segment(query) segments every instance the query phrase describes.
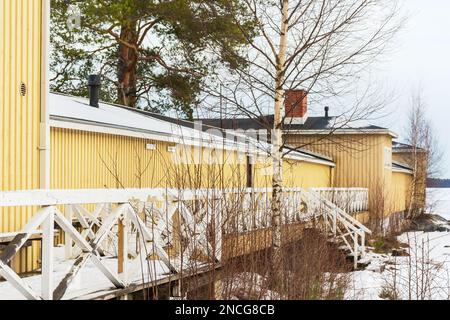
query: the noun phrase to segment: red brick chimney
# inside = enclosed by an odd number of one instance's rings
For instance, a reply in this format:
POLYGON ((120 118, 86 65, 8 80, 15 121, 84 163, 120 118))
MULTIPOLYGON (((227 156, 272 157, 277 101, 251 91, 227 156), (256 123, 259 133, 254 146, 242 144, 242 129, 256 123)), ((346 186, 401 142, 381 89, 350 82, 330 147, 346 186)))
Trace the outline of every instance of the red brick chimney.
POLYGON ((305 90, 286 90, 285 95, 285 124, 304 124, 307 118, 308 107, 307 104, 307 94, 305 90))

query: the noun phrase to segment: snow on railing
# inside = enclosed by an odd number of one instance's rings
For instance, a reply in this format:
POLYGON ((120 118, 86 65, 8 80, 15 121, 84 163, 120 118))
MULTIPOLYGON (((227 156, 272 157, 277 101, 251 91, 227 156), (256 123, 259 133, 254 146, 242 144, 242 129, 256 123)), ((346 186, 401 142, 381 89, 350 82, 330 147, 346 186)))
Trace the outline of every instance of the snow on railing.
POLYGON ((314 188, 313 191, 318 193, 322 197, 330 201, 348 213, 352 214, 357 212, 368 211, 369 207, 369 194, 368 189, 364 188, 314 188))

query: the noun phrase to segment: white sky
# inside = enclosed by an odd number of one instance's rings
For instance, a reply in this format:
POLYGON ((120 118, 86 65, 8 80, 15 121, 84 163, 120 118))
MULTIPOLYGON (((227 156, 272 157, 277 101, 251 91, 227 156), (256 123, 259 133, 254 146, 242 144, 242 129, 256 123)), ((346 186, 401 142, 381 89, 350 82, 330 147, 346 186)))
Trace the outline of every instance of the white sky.
POLYGON ((398 99, 391 107, 393 114, 383 122, 386 127, 386 120, 390 127, 401 135, 404 133, 406 124, 405 116, 408 111, 408 101, 413 90, 422 89, 424 99, 427 105, 427 113, 444 152, 443 177, 450 178, 450 144, 447 140, 450 132, 450 4, 450 0, 403 0, 403 10, 408 16, 408 21, 403 31, 398 35, 394 44, 395 51, 389 54, 386 61, 377 66, 377 72, 382 81, 395 89, 398 99))

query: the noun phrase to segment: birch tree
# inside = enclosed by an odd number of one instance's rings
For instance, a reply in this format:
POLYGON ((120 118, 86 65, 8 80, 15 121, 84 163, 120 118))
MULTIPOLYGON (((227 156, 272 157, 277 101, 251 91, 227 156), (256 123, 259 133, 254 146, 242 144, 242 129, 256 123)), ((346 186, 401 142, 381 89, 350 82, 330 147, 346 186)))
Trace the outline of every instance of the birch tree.
POLYGON ((441 171, 441 162, 443 155, 436 137, 433 131, 432 125, 427 115, 427 106, 421 90, 417 90, 411 96, 411 102, 408 117, 407 134, 406 138, 409 145, 406 151, 406 155, 403 160, 413 168, 413 180, 411 186, 410 198, 408 212, 408 218, 414 218, 422 214, 426 204, 426 198, 427 178, 437 177, 441 171))
MULTIPOLYGON (((222 77, 206 91, 209 96, 219 98, 227 105, 228 116, 248 117, 260 122, 271 133, 270 138, 273 148, 271 155, 273 162, 272 226, 273 234, 273 267, 280 266, 282 257, 280 249, 282 245, 281 226, 282 193, 283 185, 283 156, 284 144, 282 136, 283 125, 286 121, 286 115, 282 111, 287 90, 303 89, 309 94, 324 98, 337 97, 348 92, 349 88, 385 50, 403 23, 403 19, 398 15, 399 9, 397 1, 385 0, 243 0, 244 4, 256 22, 256 38, 245 32, 244 28, 239 28, 247 41, 246 62, 245 67, 237 67, 232 73, 222 77), (263 116, 273 112, 274 116, 273 124, 263 116)), ((357 119, 363 119, 381 108, 383 103, 369 101, 376 93, 368 91, 348 110, 343 122, 335 124, 335 129, 357 119)), ((207 112, 216 112, 218 107, 207 107, 207 112)), ((331 135, 334 128, 330 128, 331 135)))

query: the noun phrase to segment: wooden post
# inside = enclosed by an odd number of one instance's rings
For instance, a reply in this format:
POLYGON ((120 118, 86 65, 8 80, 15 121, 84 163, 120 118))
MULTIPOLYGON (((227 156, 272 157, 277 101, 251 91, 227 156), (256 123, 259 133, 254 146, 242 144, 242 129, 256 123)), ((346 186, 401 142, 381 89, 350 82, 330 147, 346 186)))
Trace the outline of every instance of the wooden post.
MULTIPOLYGON (((69 234, 66 232, 64 233, 65 245, 65 258, 68 259, 72 259, 73 257, 73 241, 69 234)), ((65 212, 65 216, 67 220, 70 224, 72 224, 73 218, 73 206, 71 205, 67 205, 66 208, 65 212)))
POLYGON ((118 224, 118 270, 119 278, 125 283, 127 282, 128 268, 128 224, 125 216, 121 219, 119 219, 118 224))
POLYGON ((53 300, 53 266, 54 254, 53 250, 54 244, 54 213, 55 211, 53 207, 49 213, 47 217, 42 224, 43 233, 42 240, 42 276, 41 280, 42 282, 41 286, 42 290, 42 298, 45 300, 53 300))
POLYGON ((362 232, 361 235, 361 245, 362 257, 364 257, 366 252, 365 243, 365 232, 362 232))
POLYGON ((223 283, 221 279, 217 279, 214 284, 214 299, 217 300, 222 300, 224 299, 223 294, 223 283))

